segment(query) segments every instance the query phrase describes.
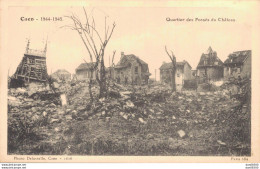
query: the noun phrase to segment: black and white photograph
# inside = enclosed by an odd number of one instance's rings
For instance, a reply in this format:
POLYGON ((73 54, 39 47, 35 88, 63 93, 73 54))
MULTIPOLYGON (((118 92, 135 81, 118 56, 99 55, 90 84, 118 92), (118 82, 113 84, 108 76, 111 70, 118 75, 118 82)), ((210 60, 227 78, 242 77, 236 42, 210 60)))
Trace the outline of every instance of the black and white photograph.
POLYGON ((83 161, 87 157, 97 158, 102 157, 115 157, 114 162, 125 157, 133 158, 138 156, 147 157, 185 157, 195 158, 204 157, 222 157, 231 162, 245 162, 259 160, 259 135, 254 134, 259 128, 255 121, 259 116, 259 108, 254 107, 257 101, 252 90, 254 82, 258 83, 259 71, 254 71, 254 63, 259 62, 256 37, 259 36, 257 17, 258 12, 256 7, 257 1, 236 3, 223 3, 221 7, 217 2, 210 5, 206 3, 187 5, 154 1, 149 5, 141 1, 128 2, 110 1, 99 3, 85 1, 80 3, 53 3, 46 5, 25 3, 18 5, 10 3, 4 11, 6 17, 5 34, 1 39, 2 44, 1 61, 1 86, 1 116, 6 127, 2 127, 6 141, 1 140, 1 155, 5 150, 6 158, 12 161, 43 162, 56 162, 61 161, 72 162, 78 158, 83 161))

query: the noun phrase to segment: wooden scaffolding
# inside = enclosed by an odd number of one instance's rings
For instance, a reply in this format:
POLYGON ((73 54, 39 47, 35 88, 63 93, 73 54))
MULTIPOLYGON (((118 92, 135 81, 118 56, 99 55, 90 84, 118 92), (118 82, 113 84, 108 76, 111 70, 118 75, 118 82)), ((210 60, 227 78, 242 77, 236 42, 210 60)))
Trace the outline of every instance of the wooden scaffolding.
POLYGON ((43 82, 47 81, 48 73, 47 75, 46 57, 47 47, 47 43, 46 41, 45 47, 43 51, 39 50, 29 49, 30 42, 28 39, 28 41, 24 55, 22 60, 18 66, 16 71, 13 77, 16 79, 21 79, 25 81, 26 82, 30 82, 34 81, 43 82))

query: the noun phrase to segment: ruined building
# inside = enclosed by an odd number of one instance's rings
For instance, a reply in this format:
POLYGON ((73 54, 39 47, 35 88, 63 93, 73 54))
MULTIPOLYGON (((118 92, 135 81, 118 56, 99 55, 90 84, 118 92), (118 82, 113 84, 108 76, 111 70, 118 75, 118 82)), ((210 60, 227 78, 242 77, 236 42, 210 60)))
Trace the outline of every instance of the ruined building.
POLYGON ((221 80, 219 79, 223 78, 223 74, 224 66, 222 61, 218 58, 217 53, 215 50, 214 52, 210 46, 207 51, 207 52, 202 54, 198 65, 197 68, 197 76, 201 79, 199 80, 205 79, 211 81, 211 80, 214 81, 221 80))
MULTIPOLYGON (((182 87, 184 85, 184 81, 186 80, 190 80, 192 75, 191 68, 192 70, 192 68, 188 62, 184 60, 185 61, 180 62, 176 62, 176 67, 175 80, 177 88, 178 86, 182 87)), ((171 62, 169 63, 163 63, 160 68, 160 80, 165 83, 171 84, 172 76, 172 74, 173 66, 171 62)))
POLYGON ((127 84, 138 84, 136 85, 147 84, 148 82, 149 76, 151 75, 149 72, 148 64, 142 60, 138 57, 132 54, 128 55, 125 55, 124 52, 121 52, 121 57, 119 62, 115 65, 114 72, 114 77, 118 83, 127 84))
POLYGON ((224 76, 225 78, 234 77, 239 77, 237 76, 244 77, 251 77, 251 50, 246 50, 244 51, 238 51, 231 53, 225 61, 224 64, 224 76))
POLYGON ((96 62, 91 63, 91 62, 89 63, 82 63, 77 67, 75 71, 76 71, 76 76, 78 80, 87 80, 91 78, 94 80, 96 79, 97 70, 94 69, 96 62))
POLYGON ((30 42, 28 39, 28 41, 24 55, 22 60, 18 66, 16 71, 12 78, 18 80, 22 80, 25 82, 44 82, 46 81, 48 76, 47 72, 46 59, 47 46, 47 42, 46 41, 45 47, 43 51, 39 50, 30 49, 29 46, 30 46, 30 42))

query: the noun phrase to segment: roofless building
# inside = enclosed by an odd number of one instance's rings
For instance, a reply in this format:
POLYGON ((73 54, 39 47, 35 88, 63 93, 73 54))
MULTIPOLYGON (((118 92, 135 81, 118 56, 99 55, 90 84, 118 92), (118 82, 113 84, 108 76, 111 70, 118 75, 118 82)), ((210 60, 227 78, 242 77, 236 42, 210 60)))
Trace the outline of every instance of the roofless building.
POLYGON ((37 50, 31 49, 29 48, 30 44, 30 43, 29 39, 28 41, 24 55, 22 60, 18 66, 16 71, 13 77, 16 79, 20 80, 24 80, 26 82, 44 82, 46 81, 48 76, 47 72, 46 59, 47 46, 47 42, 46 42, 44 50, 37 50))

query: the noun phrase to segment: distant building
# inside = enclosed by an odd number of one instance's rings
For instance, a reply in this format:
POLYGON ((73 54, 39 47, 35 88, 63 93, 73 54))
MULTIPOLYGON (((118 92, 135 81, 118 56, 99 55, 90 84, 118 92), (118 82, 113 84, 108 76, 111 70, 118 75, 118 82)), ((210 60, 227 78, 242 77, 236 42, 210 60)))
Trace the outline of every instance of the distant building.
POLYGON ((148 64, 142 60, 138 57, 132 54, 128 55, 124 55, 124 52, 121 52, 121 57, 119 62, 115 65, 114 70, 114 77, 118 83, 129 84, 137 84, 139 85, 148 83, 149 76, 150 76, 148 64))
POLYGON ((213 48, 209 47, 206 53, 203 53, 200 59, 199 63, 197 67, 197 75, 202 81, 202 79, 216 81, 221 79, 222 77, 223 79, 223 72, 224 66, 223 62, 219 59, 216 52, 211 49, 213 48))
POLYGON ((46 44, 44 50, 39 50, 29 49, 30 42, 28 39, 28 41, 24 55, 22 60, 18 66, 12 78, 25 81, 26 82, 44 82, 46 81, 48 76, 47 71, 46 61, 47 43, 46 44))
MULTIPOLYGON (((184 60, 185 61, 180 62, 176 62, 176 66, 175 81, 177 88, 178 86, 182 87, 184 83, 184 80, 190 80, 192 78, 192 74, 191 70, 192 68, 188 62, 184 60)), ((162 82, 170 84, 171 82, 172 77, 172 72, 173 66, 171 62, 169 63, 163 63, 160 68, 160 79, 162 82)))
POLYGON ((51 77, 52 77, 58 81, 70 81, 71 79, 71 73, 64 69, 60 69, 58 70, 52 74, 51 73, 51 77))
POLYGON ((231 53, 225 61, 224 64, 224 76, 225 78, 234 77, 239 77, 237 76, 246 77, 250 77, 251 75, 251 50, 247 50, 243 51, 238 51, 231 53))
POLYGON ((94 62, 92 63, 83 63, 79 65, 76 69, 76 74, 77 80, 86 80, 91 78, 92 75, 92 79, 95 80, 96 78, 96 70, 93 70, 94 67, 96 63, 94 62))

